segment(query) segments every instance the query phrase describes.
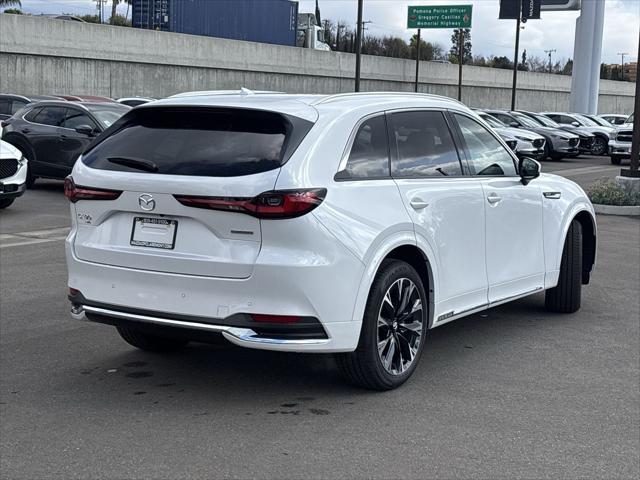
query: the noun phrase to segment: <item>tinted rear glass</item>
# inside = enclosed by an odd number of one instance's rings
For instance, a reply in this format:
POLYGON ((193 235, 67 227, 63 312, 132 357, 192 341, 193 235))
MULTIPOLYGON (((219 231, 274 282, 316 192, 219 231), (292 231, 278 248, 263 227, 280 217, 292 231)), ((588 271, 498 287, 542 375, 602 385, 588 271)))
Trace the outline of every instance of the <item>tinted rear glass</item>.
POLYGON ((241 109, 187 109, 175 108, 143 108, 133 111, 114 126, 110 135, 99 143, 83 157, 83 162, 94 168, 109 170, 141 172, 117 160, 114 164, 113 159, 132 159, 154 164, 159 174, 226 177, 248 175, 279 168, 282 164, 289 141, 293 130, 291 123, 282 115, 276 113, 241 109))
POLYGON ((104 128, 108 128, 122 116, 131 109, 127 106, 116 104, 107 104, 103 105, 88 105, 87 107, 94 115, 104 128))

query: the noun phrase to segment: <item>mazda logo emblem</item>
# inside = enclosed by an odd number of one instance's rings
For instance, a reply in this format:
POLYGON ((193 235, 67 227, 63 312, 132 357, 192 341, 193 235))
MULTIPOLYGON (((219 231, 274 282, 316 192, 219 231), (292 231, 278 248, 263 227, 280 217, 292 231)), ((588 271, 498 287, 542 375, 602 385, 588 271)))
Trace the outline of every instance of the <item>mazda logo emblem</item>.
POLYGON ((139 205, 141 209, 147 211, 151 211, 155 209, 156 205, 156 203, 153 197, 149 194, 143 194, 139 196, 138 201, 139 205))

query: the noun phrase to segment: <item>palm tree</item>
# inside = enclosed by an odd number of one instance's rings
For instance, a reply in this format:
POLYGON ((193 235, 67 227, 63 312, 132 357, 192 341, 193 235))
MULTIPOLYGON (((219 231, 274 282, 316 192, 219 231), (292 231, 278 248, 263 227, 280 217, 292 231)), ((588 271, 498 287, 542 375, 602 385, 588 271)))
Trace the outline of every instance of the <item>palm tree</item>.
POLYGON ((21 1, 19 0, 0 0, 0 8, 5 8, 7 7, 16 5, 21 6, 21 1))

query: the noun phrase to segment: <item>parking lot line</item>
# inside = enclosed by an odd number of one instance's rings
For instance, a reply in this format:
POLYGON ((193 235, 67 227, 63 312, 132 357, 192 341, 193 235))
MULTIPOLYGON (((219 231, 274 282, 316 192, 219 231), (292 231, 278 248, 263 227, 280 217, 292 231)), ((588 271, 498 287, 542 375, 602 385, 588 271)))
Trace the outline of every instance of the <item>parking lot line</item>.
POLYGON ((0 234, 0 249, 18 246, 30 245, 34 244, 58 241, 64 240, 68 234, 70 228, 66 227, 62 227, 60 228, 13 233, 7 234, 0 234))

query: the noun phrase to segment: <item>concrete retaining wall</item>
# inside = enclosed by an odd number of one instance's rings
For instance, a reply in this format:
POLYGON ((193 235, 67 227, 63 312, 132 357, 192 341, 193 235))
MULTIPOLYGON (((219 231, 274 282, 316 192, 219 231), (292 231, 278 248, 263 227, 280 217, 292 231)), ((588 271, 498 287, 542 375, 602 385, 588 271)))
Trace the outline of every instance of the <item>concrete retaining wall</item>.
MULTIPOLYGON (((17 15, 0 14, 0 92, 35 94, 57 93, 102 95, 116 98, 135 95, 161 97, 188 90, 249 88, 259 90, 274 90, 292 93, 331 93, 352 91, 356 56, 344 53, 311 51, 299 48, 109 26, 17 15)), ((506 70, 464 66, 463 101, 473 107, 509 108, 512 73, 506 70)), ((566 76, 520 72, 517 108, 539 110, 568 110, 571 78, 566 76)), ((409 60, 363 56, 361 90, 413 90, 415 63, 409 60)), ((421 62, 420 91, 455 97, 457 93, 457 65, 421 62)), ((599 112, 630 113, 633 108, 634 91, 633 84, 626 82, 600 81, 599 112)))

